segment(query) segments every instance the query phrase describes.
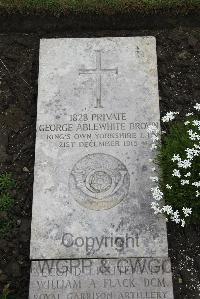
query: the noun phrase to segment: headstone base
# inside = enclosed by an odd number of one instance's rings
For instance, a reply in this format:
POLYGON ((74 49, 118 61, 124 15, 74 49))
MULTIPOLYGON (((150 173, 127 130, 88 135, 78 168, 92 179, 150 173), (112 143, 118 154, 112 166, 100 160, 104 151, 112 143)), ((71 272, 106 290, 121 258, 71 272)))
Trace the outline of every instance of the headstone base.
POLYGON ((65 260, 49 260, 33 261, 31 270, 29 299, 173 299, 173 290, 172 283, 171 264, 169 258, 124 258, 120 259, 87 259, 65 260))

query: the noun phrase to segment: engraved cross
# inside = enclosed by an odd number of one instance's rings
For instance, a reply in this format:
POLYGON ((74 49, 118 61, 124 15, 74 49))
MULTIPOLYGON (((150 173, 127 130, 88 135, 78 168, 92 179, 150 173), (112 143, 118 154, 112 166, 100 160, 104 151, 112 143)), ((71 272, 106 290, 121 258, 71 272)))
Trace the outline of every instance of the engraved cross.
POLYGON ((102 68, 101 63, 101 51, 99 50, 94 52, 96 52, 96 68, 94 69, 79 69, 79 75, 88 74, 95 74, 96 76, 96 104, 95 108, 103 108, 102 103, 101 95, 102 87, 102 73, 111 72, 117 74, 118 74, 118 68, 113 68, 108 69, 102 68))

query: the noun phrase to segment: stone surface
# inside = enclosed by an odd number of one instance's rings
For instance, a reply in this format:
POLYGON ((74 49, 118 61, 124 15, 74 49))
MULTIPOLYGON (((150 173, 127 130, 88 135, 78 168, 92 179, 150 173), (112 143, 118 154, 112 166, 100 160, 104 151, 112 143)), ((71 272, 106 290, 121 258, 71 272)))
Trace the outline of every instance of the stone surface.
POLYGON ((165 299, 173 299, 173 293, 170 262, 168 259, 154 258, 128 258, 124 259, 88 259, 70 260, 36 261, 32 262, 32 268, 30 280, 30 290, 29 299, 165 299))
POLYGON ((151 184, 149 177, 152 173, 149 159, 154 157, 150 147, 150 139, 145 128, 150 124, 156 124, 159 128, 159 106, 157 76, 156 45, 154 37, 139 37, 113 38, 81 39, 57 39, 41 40, 37 124, 36 152, 33 209, 31 245, 31 259, 59 259, 93 257, 119 257, 123 256, 136 257, 167 256, 166 224, 164 218, 153 215, 150 205, 152 200, 150 192, 151 184))

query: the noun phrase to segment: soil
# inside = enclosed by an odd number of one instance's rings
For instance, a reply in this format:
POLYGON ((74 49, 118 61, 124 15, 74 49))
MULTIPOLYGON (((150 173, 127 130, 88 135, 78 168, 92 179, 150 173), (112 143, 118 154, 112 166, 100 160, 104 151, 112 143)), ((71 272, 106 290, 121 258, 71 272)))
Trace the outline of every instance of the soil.
MULTIPOLYGON (((0 291, 8 282, 14 299, 27 299, 28 295, 30 264, 29 258, 30 232, 34 159, 35 131, 36 120, 39 41, 41 37, 86 37, 151 35, 156 36, 157 44, 159 83, 161 116, 168 111, 180 111, 182 116, 196 101, 200 101, 200 26, 195 17, 185 18, 185 21, 171 18, 166 19, 157 23, 149 23, 150 19, 142 20, 140 24, 134 25, 136 21, 129 23, 129 17, 121 23, 121 31, 119 21, 110 20, 111 25, 105 22, 92 25, 91 19, 85 26, 83 21, 69 24, 70 18, 64 24, 58 19, 51 20, 43 17, 43 23, 36 17, 28 17, 14 16, 8 17, 4 15, 0 17, 1 30, 0 41, 0 174, 6 171, 12 173, 17 183, 17 188, 14 193, 15 203, 10 216, 14 220, 13 228, 4 239, 0 239, 0 291)), ((169 254, 172 261, 175 299, 200 299, 200 225, 189 225, 184 229, 172 224, 168 224, 169 254)))

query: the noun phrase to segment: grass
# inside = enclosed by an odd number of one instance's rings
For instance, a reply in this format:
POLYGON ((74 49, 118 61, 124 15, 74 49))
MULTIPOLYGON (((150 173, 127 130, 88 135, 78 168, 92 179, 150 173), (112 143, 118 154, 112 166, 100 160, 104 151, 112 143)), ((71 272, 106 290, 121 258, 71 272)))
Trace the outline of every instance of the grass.
POLYGON ((11 219, 1 220, 0 218, 0 238, 5 238, 11 229, 12 229, 13 225, 13 221, 11 219))
POLYGON ((10 195, 9 193, 3 193, 0 197, 0 212, 6 212, 10 210, 14 204, 14 200, 10 195))
POLYGON ((195 8, 200 8, 200 0, 0 0, 0 7, 5 9, 10 13, 18 11, 23 13, 27 13, 47 11, 59 14, 63 13, 66 14, 71 12, 84 13, 90 12, 97 13, 105 13, 109 14, 125 12, 141 12, 145 13, 152 12, 159 10, 165 11, 173 9, 176 12, 182 12, 186 13, 195 8))
MULTIPOLYGON (((181 185, 181 181, 178 177, 173 177, 172 174, 173 169, 177 168, 177 163, 171 160, 174 154, 180 154, 180 157, 186 159, 185 148, 192 148, 194 143, 191 139, 189 139, 187 131, 191 129, 195 130, 193 125, 184 125, 184 122, 178 122, 172 125, 171 125, 169 133, 163 138, 163 142, 160 149, 157 159, 157 163, 161 170, 160 174, 161 176, 160 185, 161 189, 164 193, 165 197, 165 204, 172 205, 175 209, 182 210, 182 207, 192 208, 192 222, 196 223, 200 221, 200 199, 196 197, 196 188, 190 184, 188 185, 181 185), (166 188, 166 183, 172 186, 171 190, 166 188)), ((180 170, 183 175, 187 173, 187 172, 191 172, 191 176, 188 178, 190 182, 194 182, 199 181, 200 160, 200 156, 195 156, 191 168, 180 170)), ((188 119, 192 122, 193 119, 189 118, 188 119)), ((194 118, 200 120, 199 117, 194 118)), ((196 143, 198 144, 198 140, 196 143)))
POLYGON ((11 229, 13 224, 12 217, 9 216, 10 211, 14 205, 14 200, 11 194, 11 192, 16 186, 16 184, 11 175, 11 174, 6 173, 1 175, 0 176, 0 238, 4 238, 11 229))
POLYGON ((10 285, 8 284, 6 285, 5 285, 3 289, 3 293, 1 294, 0 295, 0 299, 16 299, 12 296, 10 296, 11 291, 10 290, 10 285))
POLYGON ((7 191, 8 191, 14 187, 15 187, 15 182, 12 178, 11 174, 7 173, 3 174, 0 177, 0 192, 7 191))

